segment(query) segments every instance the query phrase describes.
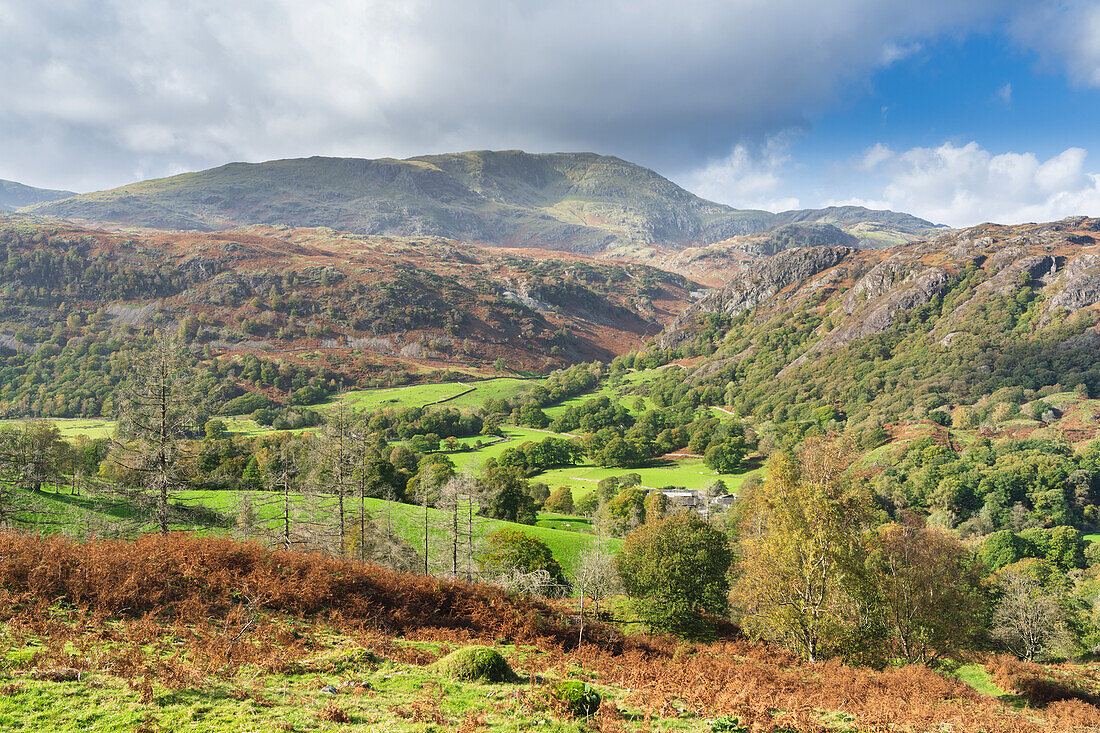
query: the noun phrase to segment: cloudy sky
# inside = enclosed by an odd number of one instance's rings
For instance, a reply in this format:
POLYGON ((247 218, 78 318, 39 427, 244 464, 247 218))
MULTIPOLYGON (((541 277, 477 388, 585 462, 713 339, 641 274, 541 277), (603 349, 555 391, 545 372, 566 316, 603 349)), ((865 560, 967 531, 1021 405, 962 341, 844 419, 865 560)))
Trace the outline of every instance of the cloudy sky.
POLYGON ((741 207, 779 209, 849 203, 908 211, 948 225, 1054 219, 1074 213, 1100 215, 1100 0, 631 0, 269 0, 0 0, 0 177, 38 186, 86 191, 241 160, 322 155, 394 157, 472 149, 583 150, 613 154, 651 167, 703 196, 741 207))

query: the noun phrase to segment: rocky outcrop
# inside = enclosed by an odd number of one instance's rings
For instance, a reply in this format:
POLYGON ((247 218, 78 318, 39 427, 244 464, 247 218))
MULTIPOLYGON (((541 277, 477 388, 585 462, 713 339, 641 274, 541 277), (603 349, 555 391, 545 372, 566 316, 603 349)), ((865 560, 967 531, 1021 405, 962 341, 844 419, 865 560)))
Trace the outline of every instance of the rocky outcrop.
MULTIPOLYGON (((905 279, 902 285, 886 291, 871 305, 865 315, 853 323, 836 331, 823 343, 830 346, 846 344, 855 339, 885 331, 895 323, 899 315, 929 303, 937 296, 945 292, 953 278, 950 272, 940 267, 928 267, 922 271, 905 279)), ((863 292, 878 292, 878 286, 869 285, 863 292)))
POLYGON ((697 303, 686 310, 659 338, 660 348, 675 348, 690 337, 683 331, 683 326, 694 322, 698 314, 719 313, 735 315, 770 301, 785 288, 805 282, 817 274, 836 266, 856 250, 846 247, 814 247, 788 250, 768 259, 750 263, 743 272, 736 274, 726 285, 710 292, 697 303))
POLYGON ((1100 302, 1100 255, 1092 254, 1085 254, 1071 261, 1056 282, 1060 289, 1050 300, 1050 308, 1062 308, 1071 312, 1100 302))

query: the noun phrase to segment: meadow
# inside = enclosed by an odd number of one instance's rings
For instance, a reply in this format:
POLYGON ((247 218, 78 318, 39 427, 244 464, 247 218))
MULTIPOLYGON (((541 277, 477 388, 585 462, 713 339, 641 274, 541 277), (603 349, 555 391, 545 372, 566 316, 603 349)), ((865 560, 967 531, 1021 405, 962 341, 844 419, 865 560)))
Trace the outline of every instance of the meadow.
POLYGON ((345 391, 323 407, 338 405, 359 409, 373 410, 382 407, 424 407, 429 405, 443 403, 456 408, 470 408, 479 406, 489 399, 508 399, 533 386, 534 381, 510 377, 501 377, 477 381, 418 384, 401 387, 345 391))

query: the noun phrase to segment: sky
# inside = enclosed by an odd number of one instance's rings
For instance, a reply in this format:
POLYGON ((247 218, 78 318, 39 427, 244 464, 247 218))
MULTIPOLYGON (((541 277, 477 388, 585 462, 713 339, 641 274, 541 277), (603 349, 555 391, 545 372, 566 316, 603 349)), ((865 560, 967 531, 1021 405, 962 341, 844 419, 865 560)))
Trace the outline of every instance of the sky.
POLYGON ((399 157, 477 149, 524 149, 532 152, 589 151, 618 156, 652 168, 699 195, 738 207, 776 210, 850 204, 906 211, 948 226, 1050 220, 1100 211, 1100 0, 534 0, 0 0, 0 177, 40 187, 88 191, 232 162, 308 156, 399 157))

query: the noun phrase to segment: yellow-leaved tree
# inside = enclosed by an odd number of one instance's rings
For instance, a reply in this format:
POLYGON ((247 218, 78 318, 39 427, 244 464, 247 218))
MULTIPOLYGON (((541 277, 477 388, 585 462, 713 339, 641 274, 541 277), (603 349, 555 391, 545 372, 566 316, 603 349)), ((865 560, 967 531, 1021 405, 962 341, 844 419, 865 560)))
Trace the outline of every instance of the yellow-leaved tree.
POLYGON ((776 454, 768 464, 768 478, 744 499, 739 543, 738 580, 732 594, 733 606, 740 611, 743 628, 752 636, 788 645, 812 661, 828 654, 851 627, 852 615, 860 613, 859 606, 851 601, 853 586, 859 583, 865 553, 860 535, 870 518, 870 503, 863 495, 846 488, 843 479, 851 454, 846 444, 809 439, 797 457, 784 453, 776 454))

